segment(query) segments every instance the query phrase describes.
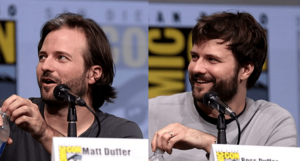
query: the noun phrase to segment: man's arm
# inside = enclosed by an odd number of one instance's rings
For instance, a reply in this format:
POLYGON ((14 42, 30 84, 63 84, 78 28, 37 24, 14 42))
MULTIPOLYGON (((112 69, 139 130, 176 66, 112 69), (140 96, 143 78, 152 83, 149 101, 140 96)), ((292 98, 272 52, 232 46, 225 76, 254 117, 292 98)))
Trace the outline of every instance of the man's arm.
POLYGON ((210 153, 211 147, 212 144, 215 143, 216 137, 212 135, 203 132, 190 128, 184 126, 178 123, 174 123, 167 126, 160 130, 155 133, 151 143, 152 151, 155 151, 156 147, 157 148, 161 149, 164 153, 165 151, 169 154, 173 153, 172 152, 172 148, 183 150, 191 149, 195 148, 204 150, 208 153, 210 153))

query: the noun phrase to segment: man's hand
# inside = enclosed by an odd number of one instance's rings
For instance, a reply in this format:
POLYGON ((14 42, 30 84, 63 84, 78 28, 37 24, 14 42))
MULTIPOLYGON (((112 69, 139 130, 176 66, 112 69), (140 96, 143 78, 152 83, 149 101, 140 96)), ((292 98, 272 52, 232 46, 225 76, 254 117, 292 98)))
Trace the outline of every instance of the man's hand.
POLYGON ((40 113, 37 105, 33 103, 28 99, 26 99, 16 95, 12 95, 12 96, 5 100, 2 106, 2 111, 7 113, 5 114, 9 116, 10 116, 10 120, 14 122, 19 127, 24 130, 28 132, 37 140, 44 136, 47 126, 46 122, 45 122, 40 113))
MULTIPOLYGON (((33 103, 28 99, 26 99, 16 95, 12 95, 12 96, 5 100, 2 106, 2 111, 7 113, 5 114, 9 116, 10 116, 10 120, 15 122, 16 125, 22 129, 30 133, 34 139, 35 139, 40 142, 43 146, 48 152, 50 154, 51 154, 52 148, 52 140, 54 136, 64 136, 56 130, 49 126, 43 118, 41 114, 37 105, 33 103)), ((13 141, 10 137, 6 143, 11 144, 13 141)), ((1 123, 2 119, 0 122, 1 123)))
POLYGON ((173 123, 156 132, 151 142, 152 150, 153 152, 157 148, 161 149, 164 153, 165 151, 169 154, 173 153, 172 152, 172 148, 174 148, 182 150, 186 150, 194 148, 201 149, 205 150, 206 152, 210 152, 211 146, 215 141, 216 137, 212 135, 203 132, 190 128, 184 126, 178 123, 173 123))

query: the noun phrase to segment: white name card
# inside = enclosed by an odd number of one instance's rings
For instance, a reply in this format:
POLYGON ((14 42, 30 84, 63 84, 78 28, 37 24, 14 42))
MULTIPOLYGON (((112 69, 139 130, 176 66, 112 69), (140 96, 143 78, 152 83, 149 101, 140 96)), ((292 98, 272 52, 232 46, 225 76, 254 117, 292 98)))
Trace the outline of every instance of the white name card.
POLYGON ((213 143, 212 148, 210 155, 210 161, 285 161, 300 160, 300 148, 292 147, 281 147, 263 146, 259 146, 237 145, 230 145, 218 144, 214 144, 213 143))
POLYGON ((88 138, 66 137, 53 137, 53 143, 51 160, 54 161, 100 161, 98 160, 105 161, 114 161, 118 160, 127 161, 139 161, 148 159, 148 139, 141 139, 109 138, 88 138))

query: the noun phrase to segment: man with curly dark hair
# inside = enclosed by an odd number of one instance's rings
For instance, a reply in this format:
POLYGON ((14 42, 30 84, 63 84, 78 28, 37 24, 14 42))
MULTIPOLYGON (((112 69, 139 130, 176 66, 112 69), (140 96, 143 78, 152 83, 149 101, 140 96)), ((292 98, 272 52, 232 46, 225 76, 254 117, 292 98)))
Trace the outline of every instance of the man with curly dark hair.
MULTIPOLYGON (((262 100, 255 101, 246 97, 247 89, 251 88, 256 82, 260 75, 267 55, 267 41, 265 31, 250 13, 238 12, 236 13, 224 12, 201 17, 192 30, 192 42, 193 46, 190 52, 191 58, 188 69, 190 83, 192 87, 192 91, 168 96, 160 96, 149 100, 149 135, 152 147, 150 149, 153 151, 157 148, 171 155, 165 155, 166 160, 180 160, 184 161, 189 160, 207 160, 206 155, 210 153, 212 144, 216 143, 218 130, 217 127, 217 120, 219 113, 217 110, 206 106, 203 102, 204 95, 208 92, 214 92, 218 94, 221 101, 226 103, 236 114, 241 126, 242 132, 239 144, 246 145, 287 146, 297 146, 297 132, 294 120, 291 114, 286 110, 276 104, 262 100)), ((235 145, 238 141, 238 130, 237 125, 233 119, 226 115, 225 123, 227 127, 227 142, 235 145)))

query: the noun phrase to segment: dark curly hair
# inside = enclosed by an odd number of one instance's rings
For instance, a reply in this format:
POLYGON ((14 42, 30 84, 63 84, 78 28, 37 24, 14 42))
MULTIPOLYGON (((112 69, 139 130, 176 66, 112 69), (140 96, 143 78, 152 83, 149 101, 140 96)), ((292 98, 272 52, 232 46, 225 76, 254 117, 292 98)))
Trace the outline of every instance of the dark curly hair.
POLYGON ((202 16, 192 30, 192 41, 193 45, 205 42, 209 40, 216 39, 222 39, 224 43, 229 42, 228 46, 234 55, 238 63, 238 68, 243 67, 251 63, 254 65, 254 70, 250 76, 247 81, 247 89, 251 88, 255 84, 261 73, 263 65, 265 61, 267 54, 267 41, 265 31, 261 26, 254 18, 253 16, 248 13, 242 12, 233 13, 225 12, 220 13, 216 13, 209 16, 202 16))

